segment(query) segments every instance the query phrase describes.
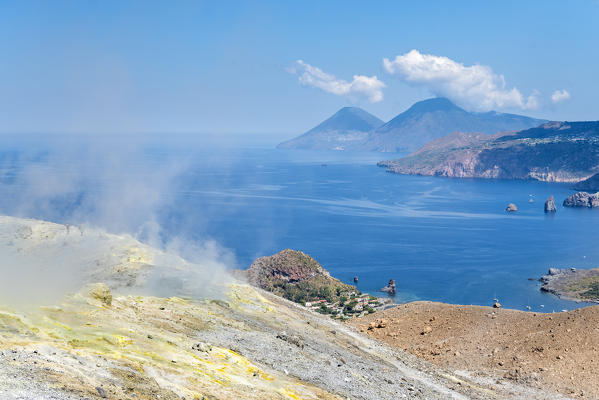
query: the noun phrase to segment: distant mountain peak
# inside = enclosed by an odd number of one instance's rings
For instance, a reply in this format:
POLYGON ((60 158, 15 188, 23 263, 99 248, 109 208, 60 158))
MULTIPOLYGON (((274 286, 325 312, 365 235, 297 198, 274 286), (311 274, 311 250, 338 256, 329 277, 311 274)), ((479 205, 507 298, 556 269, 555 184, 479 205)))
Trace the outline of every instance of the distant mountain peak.
POLYGON ((352 123, 356 124, 355 130, 362 130, 364 129, 369 130, 377 127, 383 124, 384 122, 368 112, 358 107, 352 107, 348 106, 342 108, 321 124, 319 126, 325 123, 335 121, 337 123, 341 122, 345 125, 348 123, 352 123))
POLYGON ((481 113, 469 112, 459 107, 446 98, 439 97, 429 99, 415 103, 412 107, 370 133, 367 143, 363 146, 365 150, 372 150, 394 152, 413 152, 431 141, 456 132, 469 133, 483 133, 491 135, 503 132, 518 131, 540 125, 546 121, 513 114, 506 114, 494 112, 481 113))
POLYGON ((324 149, 347 150, 355 143, 365 140, 367 133, 380 126, 384 123, 383 121, 359 107, 348 106, 340 109, 330 117, 312 129, 300 136, 289 141, 279 144, 278 148, 299 148, 324 149))
POLYGON ((306 133, 307 134, 311 132, 334 131, 341 133, 346 132, 367 132, 383 124, 384 122, 366 111, 358 107, 343 107, 330 117, 317 126, 306 133))
POLYGON ((414 103, 405 113, 422 113, 440 111, 460 111, 467 112, 456 105, 448 99, 443 97, 434 98, 428 99, 414 103))
POLYGON ((359 112, 363 111, 365 112, 364 110, 358 107, 352 106, 344 106, 346 107, 342 107, 337 113, 355 112, 359 112))

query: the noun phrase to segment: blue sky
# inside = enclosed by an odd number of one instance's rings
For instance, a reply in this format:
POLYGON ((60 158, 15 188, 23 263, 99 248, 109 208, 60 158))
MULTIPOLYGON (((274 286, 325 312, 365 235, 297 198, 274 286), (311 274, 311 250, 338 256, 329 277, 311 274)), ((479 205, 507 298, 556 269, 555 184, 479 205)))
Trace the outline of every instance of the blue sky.
POLYGON ((0 2, 0 132, 188 132, 224 134, 233 133, 265 133, 287 138, 310 128, 343 106, 356 104, 386 121, 415 102, 435 95, 445 95, 468 109, 495 109, 557 120, 599 120, 597 97, 599 90, 599 0, 549 1, 405 1, 375 2, 329 1, 160 2, 144 1, 6 1, 0 2), (369 79, 352 85, 355 75, 369 79))

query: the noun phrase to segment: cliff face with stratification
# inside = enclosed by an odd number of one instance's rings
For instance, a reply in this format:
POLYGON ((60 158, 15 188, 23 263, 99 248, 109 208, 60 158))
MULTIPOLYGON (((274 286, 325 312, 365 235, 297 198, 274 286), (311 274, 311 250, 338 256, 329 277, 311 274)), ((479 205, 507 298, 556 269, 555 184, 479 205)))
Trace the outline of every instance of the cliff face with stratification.
POLYGON ((444 138, 430 144, 421 150, 406 157, 394 160, 380 162, 378 165, 393 173, 468 178, 531 179, 543 181, 564 182, 576 182, 591 176, 599 171, 599 122, 554 122, 513 134, 497 137, 482 137, 478 135, 462 136, 458 139, 444 138))

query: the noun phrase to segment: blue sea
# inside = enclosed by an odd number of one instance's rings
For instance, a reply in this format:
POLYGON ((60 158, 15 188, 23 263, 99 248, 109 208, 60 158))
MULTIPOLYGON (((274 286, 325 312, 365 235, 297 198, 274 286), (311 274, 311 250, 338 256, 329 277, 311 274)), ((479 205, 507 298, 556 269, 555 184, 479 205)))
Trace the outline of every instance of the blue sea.
POLYGON ((113 147, 106 138, 98 145, 74 143, 71 139, 51 140, 5 140, 0 165, 0 213, 75 223, 92 214, 89 223, 106 226, 107 230, 141 232, 150 218, 164 241, 173 236, 201 244, 210 239, 235 257, 231 267, 247 268, 255 258, 272 254, 286 248, 301 250, 316 258, 335 277, 350 284, 357 275, 359 290, 377 295, 391 277, 397 281, 398 290, 395 303, 424 300, 463 304, 491 305, 496 297, 504 307, 543 312, 559 311, 588 305, 561 300, 540 291, 538 279, 551 267, 591 268, 599 266, 599 210, 563 208, 560 202, 573 192, 568 184, 499 180, 461 179, 394 175, 376 166, 376 162, 396 156, 391 154, 277 150, 270 144, 204 142, 179 140, 165 145, 128 140, 113 147), (556 215, 545 215, 542 203, 553 194, 559 207, 556 215), (518 205, 518 213, 505 213, 505 207, 512 202, 518 205))

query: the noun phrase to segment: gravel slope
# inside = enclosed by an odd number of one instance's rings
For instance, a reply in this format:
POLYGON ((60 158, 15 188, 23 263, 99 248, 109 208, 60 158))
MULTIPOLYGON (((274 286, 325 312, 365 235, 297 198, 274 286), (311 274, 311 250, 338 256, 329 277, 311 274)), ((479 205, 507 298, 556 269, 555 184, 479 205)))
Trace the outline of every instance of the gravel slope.
POLYGON ((599 368, 599 305, 567 312, 544 314, 476 306, 466 306, 427 302, 413 302, 362 318, 349 323, 371 336, 398 349, 411 353, 420 358, 453 371, 464 371, 468 375, 480 381, 498 381, 501 385, 518 384, 575 398, 595 399, 599 397, 599 381, 596 377, 596 372, 599 368))

